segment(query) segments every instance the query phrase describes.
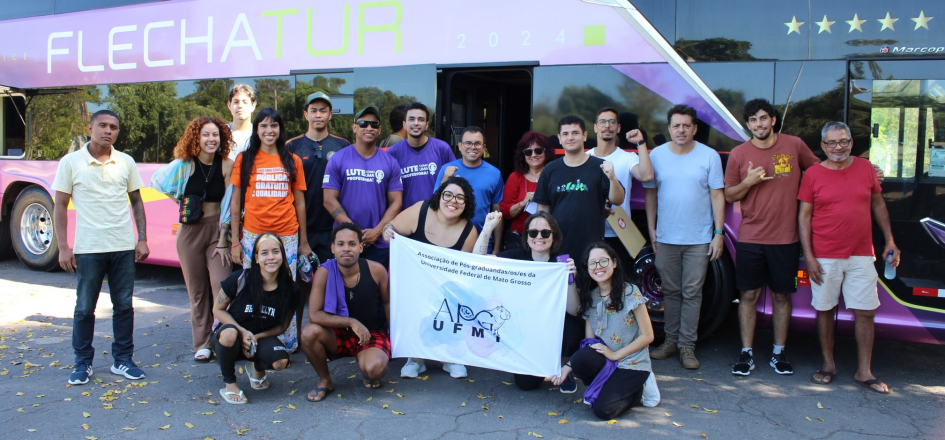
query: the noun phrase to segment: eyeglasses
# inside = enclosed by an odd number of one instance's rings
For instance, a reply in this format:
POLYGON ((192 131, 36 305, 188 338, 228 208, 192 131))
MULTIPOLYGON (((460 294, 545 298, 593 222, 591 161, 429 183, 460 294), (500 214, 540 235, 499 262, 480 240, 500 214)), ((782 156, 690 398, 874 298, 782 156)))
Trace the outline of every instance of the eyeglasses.
POLYGON ((603 258, 597 261, 588 261, 588 267, 591 269, 604 268, 608 267, 611 260, 610 258, 603 258))
POLYGON ((531 238, 537 238, 540 234, 542 238, 547 239, 552 235, 552 230, 548 229, 536 230, 538 229, 531 229, 527 231, 527 235, 531 238))
POLYGON ((613 125, 617 125, 618 121, 615 119, 601 119, 597 120, 597 125, 604 126, 613 125))
POLYGON ((475 149, 481 148, 484 146, 484 142, 475 141, 477 142, 465 141, 461 142, 461 143, 464 147, 469 148, 477 148, 475 149))
POLYGON ((374 129, 376 129, 380 127, 380 121, 359 120, 355 123, 361 128, 367 128, 368 126, 374 129))
POLYGON ((831 140, 832 141, 823 142, 823 144, 827 146, 829 148, 834 148, 838 145, 841 147, 845 147, 849 146, 852 141, 852 139, 840 139, 839 141, 835 141, 831 140))
POLYGON ((455 194, 449 191, 443 191, 441 199, 445 202, 447 202, 455 200, 456 204, 464 205, 466 201, 466 196, 462 194, 455 194))
POLYGON ((543 155, 545 150, 543 147, 537 147, 533 149, 524 149, 523 152, 526 157, 530 157, 533 153, 537 155, 543 155))

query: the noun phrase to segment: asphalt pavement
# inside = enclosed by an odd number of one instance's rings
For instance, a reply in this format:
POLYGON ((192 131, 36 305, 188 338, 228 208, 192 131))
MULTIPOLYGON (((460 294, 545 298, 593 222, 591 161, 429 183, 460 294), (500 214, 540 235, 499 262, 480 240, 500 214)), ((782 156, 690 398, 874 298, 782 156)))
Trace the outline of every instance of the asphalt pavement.
POLYGON ((829 387, 810 383, 810 375, 820 367, 819 347, 813 334, 792 334, 787 347, 796 375, 779 377, 762 359, 770 350, 771 331, 759 331, 755 349, 758 365, 751 376, 743 378, 729 374, 740 346, 734 312, 720 330, 697 347, 701 370, 684 370, 675 358, 653 362, 663 400, 657 408, 635 408, 612 421, 598 420, 580 400, 583 384, 577 394, 565 395, 547 386, 525 393, 514 387, 511 374, 470 367, 468 379, 453 379, 432 361, 423 380, 399 378, 404 359, 393 359, 381 390, 364 389, 352 358, 330 363, 335 390, 324 402, 310 403, 305 398, 318 379, 302 353, 293 354, 291 368, 268 375, 273 387, 263 392, 250 390, 244 374, 238 380, 251 402, 246 405, 227 405, 217 393, 223 385, 217 363, 197 364, 192 358, 188 299, 179 269, 139 265, 135 291, 135 360, 148 376, 142 381, 131 381, 110 373, 111 311, 108 293, 102 293, 97 310, 93 382, 80 386, 66 385, 72 364, 71 335, 75 275, 31 272, 15 259, 0 261, 0 402, 0 438, 87 439, 136 438, 170 439, 239 438, 275 439, 314 438, 440 439, 629 438, 633 437, 710 439, 769 438, 859 439, 874 438, 945 439, 945 347, 878 340, 874 352, 873 372, 893 389, 892 395, 880 395, 860 388, 853 380, 856 355, 853 339, 837 338, 838 375, 829 387))

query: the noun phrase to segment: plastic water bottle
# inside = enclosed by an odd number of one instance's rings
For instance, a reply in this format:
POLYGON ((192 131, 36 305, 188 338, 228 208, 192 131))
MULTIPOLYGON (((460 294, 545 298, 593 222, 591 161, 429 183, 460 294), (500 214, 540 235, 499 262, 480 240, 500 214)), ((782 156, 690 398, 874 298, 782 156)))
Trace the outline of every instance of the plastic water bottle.
POLYGON ((889 251, 885 260, 885 265, 884 276, 887 280, 891 280, 895 279, 896 275, 896 268, 891 265, 891 262, 893 258, 893 251, 889 251))

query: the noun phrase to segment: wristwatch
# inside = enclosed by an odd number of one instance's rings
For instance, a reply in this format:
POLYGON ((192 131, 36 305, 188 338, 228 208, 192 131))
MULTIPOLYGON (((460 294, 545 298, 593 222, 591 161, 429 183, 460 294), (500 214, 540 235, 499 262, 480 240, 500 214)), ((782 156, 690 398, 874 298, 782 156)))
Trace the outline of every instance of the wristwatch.
POLYGON ((714 230, 714 234, 717 235, 724 235, 724 231, 722 230, 714 230))

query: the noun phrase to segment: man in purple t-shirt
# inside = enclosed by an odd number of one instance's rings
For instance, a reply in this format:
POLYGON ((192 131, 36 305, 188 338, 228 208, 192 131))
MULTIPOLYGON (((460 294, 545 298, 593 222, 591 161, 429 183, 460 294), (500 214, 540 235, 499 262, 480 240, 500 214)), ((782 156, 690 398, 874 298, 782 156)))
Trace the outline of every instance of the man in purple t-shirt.
POLYGON ((356 142, 336 153, 329 162, 323 181, 324 206, 337 223, 348 222, 357 224, 363 231, 363 257, 383 264, 386 269, 389 265, 389 244, 381 238, 383 226, 390 222, 401 211, 403 190, 400 167, 393 157, 375 145, 380 132, 379 112, 373 107, 367 107, 356 113, 353 128, 356 142))
POLYGON ((428 108, 424 104, 417 102, 411 102, 406 107, 405 128, 407 132, 407 137, 389 148, 387 152, 397 160, 400 166, 404 189, 403 198, 403 207, 408 208, 417 203, 428 199, 430 195, 437 187, 436 174, 443 165, 454 160, 455 156, 447 143, 435 138, 430 138, 425 134, 428 128, 429 114, 428 108))

